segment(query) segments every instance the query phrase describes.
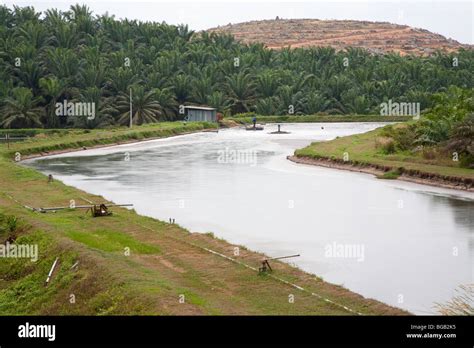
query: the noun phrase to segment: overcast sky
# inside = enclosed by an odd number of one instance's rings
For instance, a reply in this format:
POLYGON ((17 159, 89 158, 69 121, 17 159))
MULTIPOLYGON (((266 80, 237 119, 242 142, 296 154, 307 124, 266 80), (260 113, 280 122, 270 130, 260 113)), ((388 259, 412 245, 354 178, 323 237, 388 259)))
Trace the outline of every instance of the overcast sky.
POLYGON ((79 3, 88 5, 95 14, 102 14, 106 12, 113 14, 118 18, 124 18, 154 21, 164 21, 171 24, 187 23, 193 30, 202 30, 221 25, 261 19, 273 19, 277 16, 284 18, 346 19, 377 21, 386 21, 426 29, 464 43, 474 44, 474 0, 452 1, 434 1, 420 0, 396 1, 350 0, 336 1, 319 0, 281 1, 259 0, 255 1, 215 0, 200 1, 180 0, 137 0, 77 0, 73 1, 63 0, 48 1, 22 0, 13 1, 5 0, 0 1, 10 7, 14 5, 25 6, 34 6, 39 12, 52 7, 67 11, 71 4, 79 3))

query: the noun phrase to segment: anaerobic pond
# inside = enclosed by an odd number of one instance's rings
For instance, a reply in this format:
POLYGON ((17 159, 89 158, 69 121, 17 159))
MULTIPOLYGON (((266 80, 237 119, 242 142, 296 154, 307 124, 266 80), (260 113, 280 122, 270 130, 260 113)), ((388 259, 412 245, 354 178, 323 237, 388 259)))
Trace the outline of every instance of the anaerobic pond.
POLYGON ((301 257, 290 260, 296 265, 333 283, 340 284, 358 293, 419 314, 435 313, 434 303, 450 300, 458 286, 473 283, 474 243, 474 194, 396 181, 379 180, 370 175, 291 163, 285 157, 309 143, 370 130, 383 125, 379 123, 314 124, 283 124, 281 128, 291 134, 268 134, 278 127, 268 124, 263 131, 252 132, 241 129, 228 129, 213 133, 201 133, 60 155, 26 161, 28 165, 80 189, 103 196, 117 203, 133 203, 137 212, 167 221, 171 218, 192 232, 213 232, 216 236, 271 256, 280 256, 300 253, 301 257))

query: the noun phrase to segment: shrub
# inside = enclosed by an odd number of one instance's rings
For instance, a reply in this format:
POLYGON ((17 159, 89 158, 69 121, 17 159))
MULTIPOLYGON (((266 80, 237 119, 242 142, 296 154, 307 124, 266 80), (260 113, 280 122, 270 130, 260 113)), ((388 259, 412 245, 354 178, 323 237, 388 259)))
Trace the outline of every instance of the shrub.
POLYGON ((459 158, 459 162, 461 167, 467 168, 474 169, 474 155, 470 154, 461 154, 459 158))
POLYGON ((391 154, 395 152, 396 151, 394 139, 390 137, 377 137, 375 141, 375 146, 380 149, 382 153, 387 154, 391 154))
POLYGON ((395 142, 396 148, 399 150, 404 151, 412 149, 417 136, 416 131, 416 126, 412 125, 404 125, 404 127, 397 127, 393 133, 393 137, 395 142))
POLYGON ((423 158, 430 160, 435 160, 438 154, 437 150, 433 147, 428 147, 424 146, 422 150, 422 154, 423 158))
POLYGON ((393 137, 394 130, 392 125, 388 125, 388 126, 383 127, 380 133, 382 137, 393 137))

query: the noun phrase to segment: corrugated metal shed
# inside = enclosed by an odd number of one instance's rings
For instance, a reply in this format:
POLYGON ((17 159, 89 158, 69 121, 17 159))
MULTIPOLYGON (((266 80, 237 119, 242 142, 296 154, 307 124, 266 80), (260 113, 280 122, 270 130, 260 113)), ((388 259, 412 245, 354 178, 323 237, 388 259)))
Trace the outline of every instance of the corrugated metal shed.
POLYGON ((216 122, 217 120, 217 112, 215 108, 208 107, 194 106, 184 106, 185 110, 186 120, 190 122, 197 121, 216 122))

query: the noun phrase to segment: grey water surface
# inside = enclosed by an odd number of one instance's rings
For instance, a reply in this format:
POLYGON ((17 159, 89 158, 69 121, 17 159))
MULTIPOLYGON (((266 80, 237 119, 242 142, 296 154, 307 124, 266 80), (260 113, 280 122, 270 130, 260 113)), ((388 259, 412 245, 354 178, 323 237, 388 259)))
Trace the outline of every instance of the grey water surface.
POLYGON ((201 133, 78 152, 25 161, 27 165, 54 176, 67 184, 104 197, 117 203, 133 203, 137 212, 167 221, 170 217, 192 232, 211 232, 228 241, 275 257, 298 253, 302 256, 288 261, 330 282, 340 284, 358 293, 419 314, 436 313, 435 304, 450 300, 459 286, 473 283, 474 239, 474 194, 398 181, 379 180, 371 175, 298 164, 288 161, 285 156, 310 143, 368 131, 384 124, 378 123, 307 124, 283 124, 281 129, 291 134, 268 134, 278 127, 267 124, 264 131, 247 131, 243 129, 227 129, 214 133, 201 133))

